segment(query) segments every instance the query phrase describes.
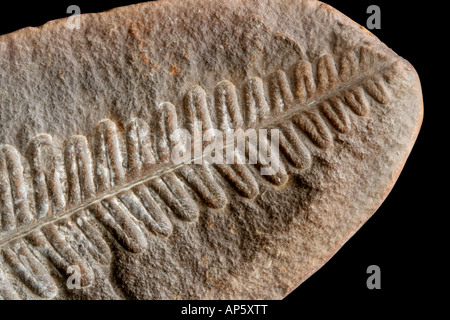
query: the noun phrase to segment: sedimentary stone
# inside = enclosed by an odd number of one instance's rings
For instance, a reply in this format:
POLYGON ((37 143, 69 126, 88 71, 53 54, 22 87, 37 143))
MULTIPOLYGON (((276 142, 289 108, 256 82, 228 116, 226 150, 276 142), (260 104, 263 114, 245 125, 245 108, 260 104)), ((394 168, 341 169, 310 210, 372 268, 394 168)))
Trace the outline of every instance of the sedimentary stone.
MULTIPOLYGON (((52 21, 39 28, 28 28, 0 37, 0 298, 13 299, 57 298, 62 299, 282 299, 330 258, 373 213, 390 192, 413 146, 422 121, 422 100, 419 80, 412 66, 363 28, 322 2, 303 0, 244 0, 217 1, 171 0, 127 6, 99 14, 81 15, 79 29, 69 29, 67 19, 52 21), (271 169, 271 164, 219 164, 175 163, 170 155, 178 140, 171 133, 182 127, 192 132, 195 120, 202 121, 203 129, 278 129, 281 158, 275 174, 262 176, 261 168, 271 169)), ((269 143, 267 136, 259 135, 260 143, 269 143)), ((245 156, 257 152, 249 147, 245 156)))

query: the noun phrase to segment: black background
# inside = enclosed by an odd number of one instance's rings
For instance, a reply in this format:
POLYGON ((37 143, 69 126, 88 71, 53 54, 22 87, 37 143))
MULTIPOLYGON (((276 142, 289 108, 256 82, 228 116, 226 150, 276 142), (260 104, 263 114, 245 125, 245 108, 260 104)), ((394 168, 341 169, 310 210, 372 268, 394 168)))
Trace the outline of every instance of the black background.
MULTIPOLYGON (((329 0, 325 1, 364 27, 369 16, 366 12, 368 5, 375 4, 381 8, 381 30, 370 30, 397 53, 411 62, 421 78, 425 108, 425 120, 415 146, 398 181, 389 196, 374 215, 338 252, 331 260, 285 299, 279 302, 268 302, 271 320, 280 315, 301 319, 309 312, 315 315, 358 315, 363 317, 373 313, 390 314, 394 309, 402 313, 414 311, 425 306, 425 298, 433 294, 428 285, 434 284, 433 274, 440 263, 438 258, 430 252, 430 241, 434 237, 428 233, 428 222, 433 221, 435 227, 448 210, 437 210, 425 196, 434 187, 428 180, 434 165, 424 162, 437 154, 427 151, 428 126, 433 127, 428 118, 428 113, 433 114, 431 107, 436 73, 444 72, 436 69, 437 60, 444 58, 438 53, 430 60, 425 55, 431 49, 442 50, 443 44, 437 44, 432 38, 432 24, 439 10, 422 4, 418 6, 408 1, 329 0), (381 267, 381 290, 370 290, 366 288, 367 267, 373 264, 381 267)), ((139 1, 70 1, 43 1, 2 3, 0 13, 0 35, 28 26, 39 26, 52 19, 67 17, 66 8, 72 4, 78 5, 83 13, 104 11, 115 7, 135 3, 139 1)), ((159 311, 169 315, 178 315, 181 307, 188 302, 122 302, 118 303, 102 302, 99 309, 104 314, 121 308, 131 315, 137 312, 146 312, 149 319, 159 311)), ((96 307, 91 303, 75 303, 55 303, 75 313, 83 313, 86 307, 96 307)), ((227 305, 220 302, 193 302, 196 306, 211 305, 227 305)), ((435 29, 435 33, 445 34, 447 29, 435 29)), ((435 166, 441 165, 436 161, 435 166)))

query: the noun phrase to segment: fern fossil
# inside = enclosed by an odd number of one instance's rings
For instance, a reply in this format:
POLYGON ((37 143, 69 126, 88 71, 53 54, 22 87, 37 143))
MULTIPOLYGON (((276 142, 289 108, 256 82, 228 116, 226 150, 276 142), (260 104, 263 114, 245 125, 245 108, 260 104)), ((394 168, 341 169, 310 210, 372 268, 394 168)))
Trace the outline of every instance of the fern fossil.
MULTIPOLYGON (((144 251, 151 242, 141 230, 146 227, 155 237, 170 237, 173 227, 171 221, 175 217, 189 223, 195 222, 205 206, 216 209, 227 206, 229 191, 216 182, 219 176, 243 198, 254 199, 259 193, 261 183, 281 188, 288 180, 291 170, 308 170, 313 160, 312 148, 331 148, 334 134, 344 134, 352 130, 352 118, 365 116, 373 105, 384 104, 389 101, 389 81, 395 66, 366 46, 356 50, 352 49, 337 59, 328 53, 313 63, 301 60, 287 73, 280 69, 268 79, 253 77, 238 86, 226 80, 219 83, 213 93, 208 93, 198 86, 194 87, 185 94, 184 109, 189 118, 185 127, 192 129, 194 121, 201 120, 207 130, 218 122, 218 129, 280 128, 280 146, 284 156, 277 175, 260 177, 251 165, 206 165, 202 164, 174 165, 169 156, 174 144, 170 136, 179 126, 175 105, 165 101, 158 106, 157 130, 152 130, 147 119, 131 119, 123 131, 112 120, 104 119, 98 124, 95 136, 89 139, 83 136, 72 136, 64 145, 64 153, 54 147, 52 137, 47 134, 38 135, 30 142, 27 154, 21 156, 13 146, 3 144, 0 148, 0 260, 0 297, 7 299, 21 296, 9 283, 18 279, 24 288, 43 298, 54 298, 58 293, 58 288, 48 266, 52 265, 64 277, 70 277, 69 266, 78 265, 82 274, 82 286, 88 286, 94 279, 91 263, 108 264, 112 257, 110 249, 94 219, 126 250, 136 253, 144 251), (215 106, 207 106, 207 94, 214 95, 215 106), (214 107, 218 118, 213 121, 210 111, 214 107), (156 134, 160 135, 156 141, 151 137, 156 134)), ((258 152, 249 148, 246 153, 258 152)))

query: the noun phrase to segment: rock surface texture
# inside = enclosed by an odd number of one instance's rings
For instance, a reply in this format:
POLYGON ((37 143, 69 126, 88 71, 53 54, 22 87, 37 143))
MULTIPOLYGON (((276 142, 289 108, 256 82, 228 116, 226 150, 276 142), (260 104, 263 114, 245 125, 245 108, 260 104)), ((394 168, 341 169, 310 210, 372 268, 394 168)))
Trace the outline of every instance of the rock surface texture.
POLYGON ((52 21, 39 28, 28 28, 0 37, 0 299, 282 299, 326 262, 378 208, 395 183, 418 134, 423 114, 420 82, 412 66, 360 26, 327 5, 313 0, 187 0, 168 0, 121 7, 104 13, 81 15, 79 29, 69 29, 67 19, 52 21), (281 162, 276 175, 261 175, 261 164, 174 164, 169 156, 176 142, 171 133, 178 128, 192 129, 195 120, 202 120, 203 129, 280 129, 281 162), (80 287, 71 289, 78 278, 80 287))

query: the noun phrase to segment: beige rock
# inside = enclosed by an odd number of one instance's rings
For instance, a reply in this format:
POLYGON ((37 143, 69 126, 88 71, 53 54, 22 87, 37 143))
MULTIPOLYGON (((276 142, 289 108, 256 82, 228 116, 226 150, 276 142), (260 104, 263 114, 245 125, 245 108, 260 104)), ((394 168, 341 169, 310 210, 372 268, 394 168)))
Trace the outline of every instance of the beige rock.
POLYGON ((219 1, 170 0, 124 7, 99 14, 82 14, 79 29, 69 29, 66 19, 52 21, 39 28, 28 28, 0 37, 0 256, 0 298, 13 299, 57 298, 66 299, 282 299, 331 258, 381 204, 393 186, 417 137, 423 114, 420 82, 412 66, 385 46, 369 32, 324 3, 310 0, 241 0, 219 1), (203 121, 204 128, 280 129, 281 166, 275 175, 261 175, 260 165, 175 164, 169 156, 177 141, 169 137, 176 128, 191 128, 195 119, 203 121))

